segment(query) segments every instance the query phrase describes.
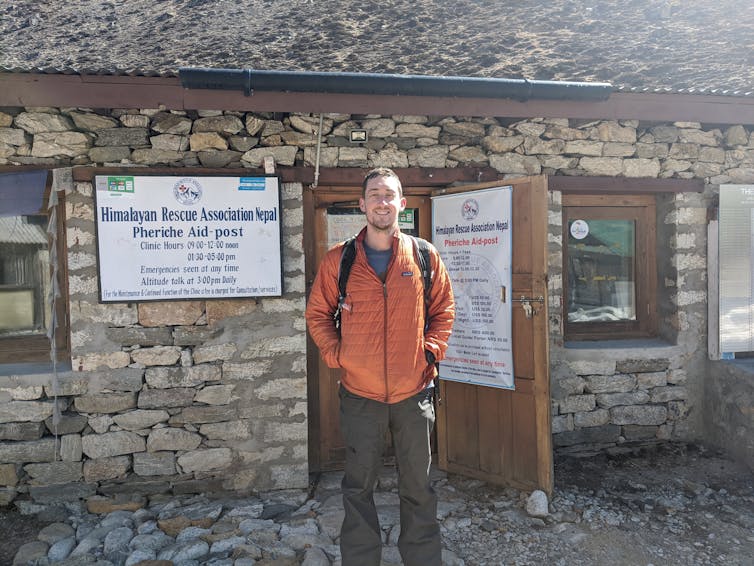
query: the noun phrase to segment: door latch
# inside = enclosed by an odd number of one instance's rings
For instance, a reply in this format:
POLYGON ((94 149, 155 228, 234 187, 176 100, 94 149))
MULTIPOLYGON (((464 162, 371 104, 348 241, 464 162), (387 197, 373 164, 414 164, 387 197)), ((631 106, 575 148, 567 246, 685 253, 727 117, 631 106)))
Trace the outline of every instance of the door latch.
POLYGON ((544 296, 534 297, 527 297, 521 294, 521 297, 517 299, 512 299, 512 302, 517 302, 521 303, 524 312, 527 319, 531 319, 533 315, 536 315, 540 309, 533 307, 531 303, 534 302, 538 302, 544 304, 544 296))
POLYGON ((533 316, 534 312, 534 310, 529 301, 523 301, 522 303, 522 307, 525 313, 526 318, 529 319, 533 316))

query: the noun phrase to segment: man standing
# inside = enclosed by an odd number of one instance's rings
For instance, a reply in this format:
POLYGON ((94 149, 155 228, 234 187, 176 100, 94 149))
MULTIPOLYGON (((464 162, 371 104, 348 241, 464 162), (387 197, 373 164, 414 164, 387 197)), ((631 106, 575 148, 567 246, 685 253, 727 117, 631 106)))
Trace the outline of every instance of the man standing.
POLYGON ((339 306, 338 276, 343 244, 335 245, 323 259, 313 285, 306 312, 309 331, 328 367, 344 369, 340 389, 340 423, 346 446, 345 471, 342 486, 345 513, 340 542, 343 566, 379 566, 381 558, 381 533, 373 497, 373 492, 382 462, 383 443, 387 430, 391 431, 399 478, 401 532, 398 545, 405 566, 441 566, 440 531, 436 516, 437 500, 429 478, 431 458, 430 436, 435 420, 432 384, 436 374, 435 363, 444 357, 454 318, 455 308, 449 276, 436 249, 430 245, 432 284, 425 305, 424 284, 411 238, 400 233, 397 216, 406 206, 401 183, 395 172, 384 167, 369 171, 364 180, 359 204, 366 217, 367 225, 356 238, 356 254, 348 279, 345 297, 340 305, 340 329, 336 328, 333 317, 339 306))

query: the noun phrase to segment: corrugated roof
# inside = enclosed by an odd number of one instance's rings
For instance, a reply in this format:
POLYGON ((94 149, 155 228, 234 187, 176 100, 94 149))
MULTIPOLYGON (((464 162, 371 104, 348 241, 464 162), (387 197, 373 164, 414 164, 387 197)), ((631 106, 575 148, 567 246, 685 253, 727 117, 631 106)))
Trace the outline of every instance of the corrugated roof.
POLYGON ((126 2, 101 2, 86 0, 46 3, 28 0, 17 0, 0 8, 0 67, 6 71, 116 75, 121 76, 175 76, 180 67, 248 68, 305 71, 384 73, 610 82, 618 91, 752 96, 754 92, 754 3, 749 0, 516 0, 384 0, 380 2, 327 2, 320 0, 130 0, 126 2))
POLYGON ((26 221, 24 217, 14 216, 16 217, 0 217, 0 243, 20 244, 47 245, 48 241, 45 228, 36 224, 31 224, 26 221))

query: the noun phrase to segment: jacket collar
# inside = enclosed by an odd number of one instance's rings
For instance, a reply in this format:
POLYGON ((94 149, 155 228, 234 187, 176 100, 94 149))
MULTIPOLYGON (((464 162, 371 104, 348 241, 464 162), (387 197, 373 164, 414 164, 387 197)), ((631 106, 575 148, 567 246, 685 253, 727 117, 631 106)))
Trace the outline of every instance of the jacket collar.
MULTIPOLYGON (((393 236, 393 250, 394 252, 401 241, 406 239, 405 238, 399 228, 398 228, 393 236)), ((361 230, 356 237, 356 242, 362 246, 363 246, 367 231, 367 226, 364 226, 361 230)))

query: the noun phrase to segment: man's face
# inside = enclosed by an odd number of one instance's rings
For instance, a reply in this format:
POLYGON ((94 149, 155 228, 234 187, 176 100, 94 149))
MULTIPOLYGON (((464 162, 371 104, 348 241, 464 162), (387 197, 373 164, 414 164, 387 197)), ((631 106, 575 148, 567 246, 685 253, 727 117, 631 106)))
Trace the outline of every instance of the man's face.
POLYGON ((364 195, 359 202, 361 210, 366 214, 367 223, 373 228, 380 231, 388 231, 397 227, 398 213, 404 210, 406 205, 406 199, 402 197, 398 180, 393 177, 374 177, 368 181, 364 195))

